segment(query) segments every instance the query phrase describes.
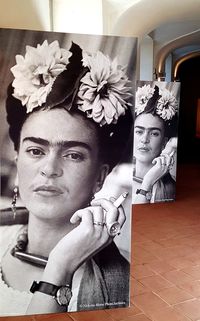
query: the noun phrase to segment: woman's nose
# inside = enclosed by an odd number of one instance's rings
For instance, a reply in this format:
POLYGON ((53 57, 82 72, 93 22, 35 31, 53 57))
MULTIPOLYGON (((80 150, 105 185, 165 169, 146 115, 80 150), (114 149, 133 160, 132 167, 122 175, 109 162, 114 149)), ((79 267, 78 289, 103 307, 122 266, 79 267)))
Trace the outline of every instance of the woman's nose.
POLYGON ((46 162, 42 165, 44 166, 41 166, 40 173, 42 176, 46 176, 48 178, 54 178, 59 177, 63 175, 63 171, 62 167, 61 162, 57 156, 55 155, 48 155, 48 156, 44 161, 46 162))
POLYGON ((144 132, 141 138, 142 143, 149 143, 150 142, 149 135, 148 131, 144 131, 144 132))

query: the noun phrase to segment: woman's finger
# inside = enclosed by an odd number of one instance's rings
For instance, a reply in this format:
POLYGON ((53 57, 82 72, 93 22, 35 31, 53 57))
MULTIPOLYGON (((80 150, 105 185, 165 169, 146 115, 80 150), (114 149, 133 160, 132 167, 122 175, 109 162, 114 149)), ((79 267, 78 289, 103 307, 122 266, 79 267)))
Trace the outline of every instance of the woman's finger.
POLYGON ((161 157, 160 155, 161 166, 163 167, 167 166, 167 164, 168 160, 166 156, 162 155, 161 157))
POLYGON ((120 212, 118 217, 118 221, 121 227, 122 228, 126 220, 126 218, 124 210, 122 206, 120 206, 119 210, 120 212))
POLYGON ((93 206, 101 206, 104 212, 104 219, 106 223, 110 223, 114 221, 117 221, 119 213, 118 207, 117 209, 110 200, 104 199, 99 199, 97 200, 93 200, 91 204, 93 206))
POLYGON ((80 226, 84 226, 85 225, 84 229, 89 231, 93 233, 93 237, 97 238, 99 239, 105 231, 106 229, 104 219, 104 212, 101 206, 91 206, 89 207, 75 212, 70 221, 73 224, 80 222, 80 226))
POLYGON ((166 167, 164 166, 168 167, 170 159, 170 156, 166 154, 167 155, 164 155, 160 156, 161 160, 161 166, 166 167))
POLYGON ((165 172, 167 171, 170 164, 171 158, 168 154, 164 154, 154 159, 154 165, 157 165, 157 167, 161 167, 162 172, 166 173, 165 172))
POLYGON ((90 224, 88 225, 93 225, 93 214, 90 209, 91 208, 84 208, 86 209, 82 209, 75 212, 72 216, 70 220, 71 223, 74 224, 75 224, 81 221, 85 221, 83 222, 90 224))
POLYGON ((160 156, 155 158, 154 158, 152 162, 153 165, 156 165, 161 166, 161 157, 160 156))
POLYGON ((93 215, 93 223, 94 227, 99 228, 97 229, 102 229, 105 224, 104 219, 104 212, 102 208, 103 207, 97 206, 92 206, 91 205, 90 210, 93 215))
POLYGON ((115 198, 110 198, 110 200, 102 199, 96 200, 92 202, 92 205, 97 204, 101 204, 101 205, 104 209, 104 218, 105 224, 109 233, 110 226, 111 226, 117 222, 118 224, 119 229, 121 229, 126 219, 124 210, 122 206, 120 206, 117 208, 113 203, 115 200, 115 198))

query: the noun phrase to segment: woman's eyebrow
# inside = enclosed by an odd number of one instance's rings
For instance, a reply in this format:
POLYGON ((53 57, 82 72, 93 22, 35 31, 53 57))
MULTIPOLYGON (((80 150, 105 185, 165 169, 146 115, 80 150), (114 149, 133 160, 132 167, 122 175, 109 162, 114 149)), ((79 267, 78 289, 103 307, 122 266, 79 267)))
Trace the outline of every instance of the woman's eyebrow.
POLYGON ((24 142, 29 141, 37 144, 42 145, 46 147, 53 146, 51 147, 58 146, 62 148, 68 148, 78 146, 82 147, 88 150, 89 151, 93 150, 92 149, 90 145, 84 142, 72 140, 68 141, 65 141, 51 142, 45 139, 39 137, 29 136, 31 137, 26 137, 21 141, 24 142))
POLYGON ((157 127, 145 127, 137 125, 134 127, 137 128, 145 130, 145 129, 152 130, 157 130, 161 132, 161 129, 157 127))

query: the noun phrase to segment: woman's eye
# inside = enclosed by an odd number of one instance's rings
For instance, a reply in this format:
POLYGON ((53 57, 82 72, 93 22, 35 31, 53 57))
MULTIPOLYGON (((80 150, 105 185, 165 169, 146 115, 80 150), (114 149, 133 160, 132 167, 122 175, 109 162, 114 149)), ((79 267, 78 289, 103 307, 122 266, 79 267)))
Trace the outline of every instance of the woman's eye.
POLYGON ((70 159, 76 161, 82 161, 84 159, 84 155, 76 152, 70 152, 64 155, 64 157, 68 159, 70 159))
POLYGON ((134 132, 138 135, 142 135, 143 131, 141 130, 137 130, 134 132))
POLYGON ((152 132, 151 135, 156 137, 159 136, 159 132, 152 132))
POLYGON ((27 151, 31 156, 35 157, 39 157, 44 155, 44 152, 39 149, 35 148, 30 148, 32 149, 28 149, 27 151))

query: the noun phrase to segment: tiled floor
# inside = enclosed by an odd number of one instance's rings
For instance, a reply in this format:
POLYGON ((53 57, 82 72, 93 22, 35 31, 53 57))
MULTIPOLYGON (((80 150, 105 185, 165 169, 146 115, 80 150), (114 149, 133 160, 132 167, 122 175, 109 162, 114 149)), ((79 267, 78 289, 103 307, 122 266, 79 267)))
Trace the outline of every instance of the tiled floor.
POLYGON ((189 168, 183 167, 178 180, 177 199, 175 203, 149 205, 151 206, 141 205, 136 207, 134 214, 133 228, 134 232, 132 246, 132 264, 131 269, 132 273, 132 291, 131 302, 141 311, 131 320, 143 320, 162 321, 173 321, 200 320, 200 232, 200 168, 197 166, 188 172, 189 168))
POLYGON ((200 166, 181 166, 179 172, 178 179, 177 198, 176 202, 163 204, 141 205, 134 206, 133 221, 132 258, 131 271, 131 308, 55 315, 51 315, 11 318, 1 318, 5 320, 26 321, 65 321, 151 321, 200 321, 200 212, 200 166))

